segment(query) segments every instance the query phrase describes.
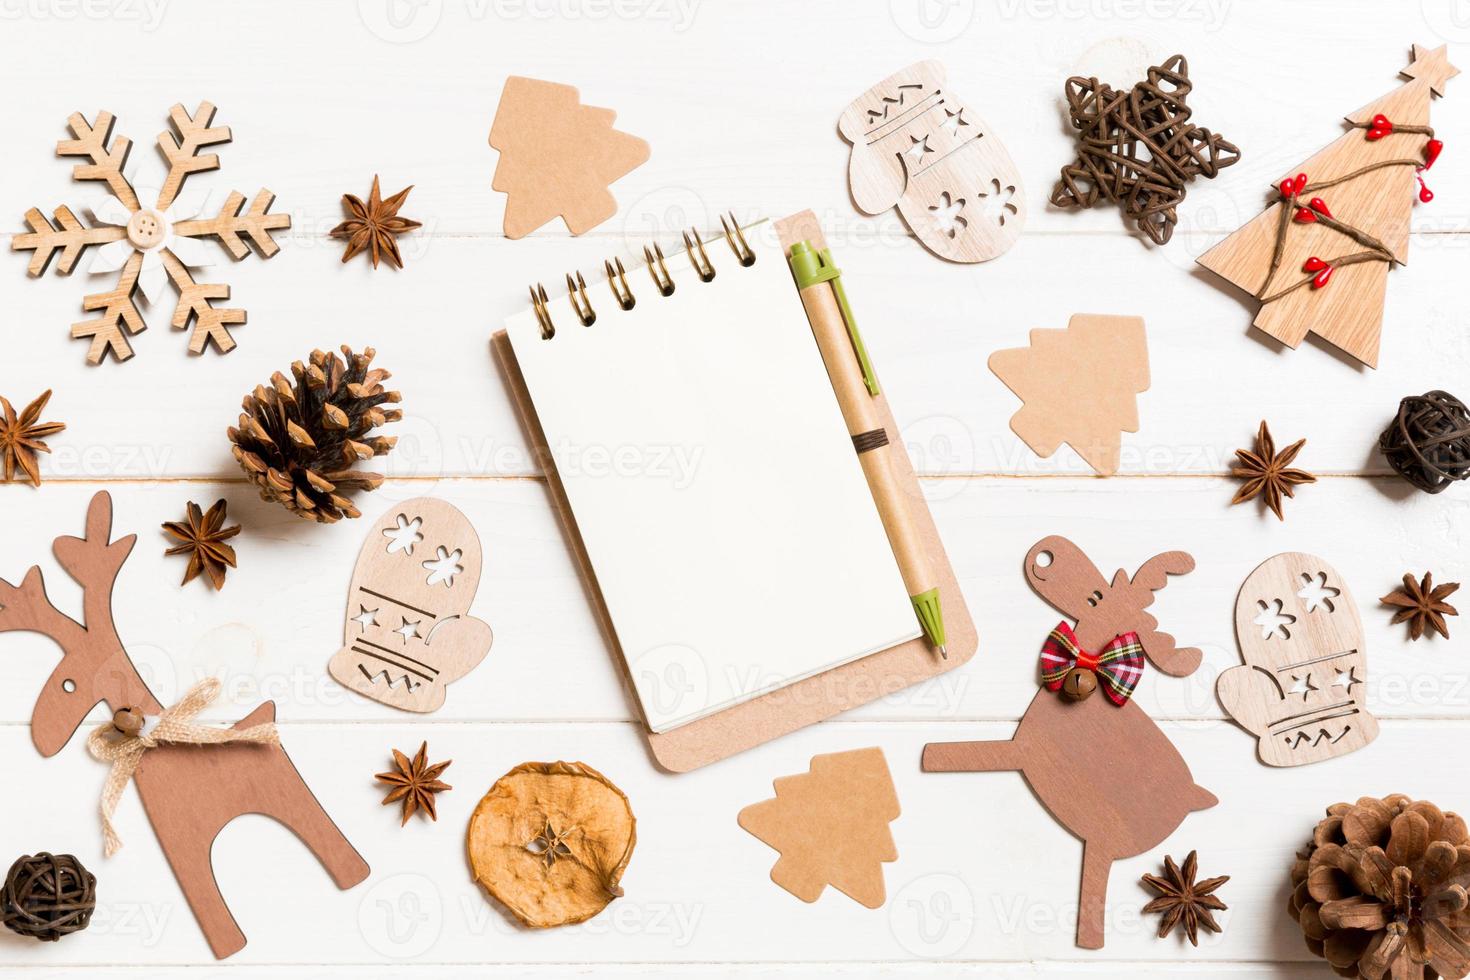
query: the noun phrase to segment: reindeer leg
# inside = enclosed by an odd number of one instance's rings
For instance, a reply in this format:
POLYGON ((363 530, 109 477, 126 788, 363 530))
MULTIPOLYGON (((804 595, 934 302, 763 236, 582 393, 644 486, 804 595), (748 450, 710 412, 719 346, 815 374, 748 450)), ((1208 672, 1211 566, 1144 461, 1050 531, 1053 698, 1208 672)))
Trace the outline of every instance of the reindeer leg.
POLYGON ((1023 759, 1017 743, 1013 740, 930 743, 926 745, 922 754, 921 769, 928 772, 965 771, 1020 771, 1023 767, 1023 759))
POLYGON ((226 904, 217 884, 211 864, 212 839, 190 838, 155 828, 168 861, 190 907, 215 957, 222 960, 241 950, 246 944, 246 939, 226 904), (188 847, 181 843, 188 840, 188 847))
POLYGON ((1114 857, 1093 844, 1084 842, 1084 849, 1076 939, 1076 946, 1087 949, 1103 949, 1106 915, 1107 885, 1114 857))
POLYGON ((270 799, 260 806, 260 811, 274 818, 296 833, 323 865, 339 888, 348 889, 366 879, 370 872, 369 866, 348 841, 317 800, 283 750, 275 749, 279 753, 278 762, 287 770, 275 782, 270 799))

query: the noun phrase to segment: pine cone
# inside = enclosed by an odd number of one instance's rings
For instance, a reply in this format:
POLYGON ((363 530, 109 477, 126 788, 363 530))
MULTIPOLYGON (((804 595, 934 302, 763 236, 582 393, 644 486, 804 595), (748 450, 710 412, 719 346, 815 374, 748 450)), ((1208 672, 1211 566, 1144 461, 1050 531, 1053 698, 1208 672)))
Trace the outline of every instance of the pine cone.
POLYGON ((1300 924, 1312 953, 1325 958, 1339 976, 1365 980, 1463 978, 1470 974, 1470 922, 1466 886, 1470 884, 1470 837, 1464 819, 1426 802, 1395 794, 1382 800, 1365 796, 1355 804, 1335 803, 1315 829, 1313 841, 1300 853, 1290 875, 1294 887, 1288 913, 1300 924))
POLYGON ((384 403, 399 403, 400 392, 383 390, 381 382, 390 377, 389 371, 368 368, 376 352, 369 346, 360 356, 344 345, 345 364, 337 355, 313 350, 308 364, 293 363, 294 386, 278 371, 271 377, 271 387, 258 386, 244 400, 238 426, 228 429, 234 455, 264 500, 277 502, 301 516, 325 523, 361 516, 346 495, 358 490, 371 491, 383 483, 383 474, 354 470, 357 462, 390 452, 397 437, 366 437, 370 429, 402 418, 401 410, 379 408, 384 403))

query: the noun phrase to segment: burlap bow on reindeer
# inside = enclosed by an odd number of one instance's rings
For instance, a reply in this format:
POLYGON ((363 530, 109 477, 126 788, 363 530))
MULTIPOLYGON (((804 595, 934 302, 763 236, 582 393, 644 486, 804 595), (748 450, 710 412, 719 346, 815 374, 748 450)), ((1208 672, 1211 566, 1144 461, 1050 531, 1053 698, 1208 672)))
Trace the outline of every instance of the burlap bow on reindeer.
POLYGON ((164 710, 151 730, 127 730, 117 721, 122 711, 92 731, 87 740, 88 752, 98 760, 111 763, 111 769, 104 785, 100 809, 103 826, 106 857, 113 854, 123 845, 113 825, 112 817, 121 796, 147 751, 168 744, 198 745, 243 742, 279 745, 279 737, 275 724, 268 722, 243 729, 218 728, 193 724, 192 719, 217 698, 221 687, 219 680, 211 677, 196 683, 177 704, 164 710))

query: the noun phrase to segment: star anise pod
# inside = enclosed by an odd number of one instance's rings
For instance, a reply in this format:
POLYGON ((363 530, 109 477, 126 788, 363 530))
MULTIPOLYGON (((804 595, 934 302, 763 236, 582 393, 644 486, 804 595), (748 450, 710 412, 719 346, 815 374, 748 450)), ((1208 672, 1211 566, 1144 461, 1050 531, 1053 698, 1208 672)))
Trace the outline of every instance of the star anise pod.
POLYGON ((1222 876, 1199 882, 1195 881, 1197 870, 1197 851, 1191 851, 1181 869, 1170 856, 1165 858, 1166 877, 1144 874, 1141 879, 1142 883, 1159 893, 1159 897, 1152 900, 1141 910, 1145 913, 1163 913, 1158 938, 1166 938, 1175 926, 1181 923, 1192 945, 1198 946, 1198 930, 1201 925, 1217 934, 1223 931, 1212 915, 1212 910, 1220 911, 1229 908, 1212 893, 1229 880, 1229 876, 1222 876))
POLYGON ((1238 504, 1263 496, 1267 507, 1281 520, 1285 520, 1282 509, 1283 497, 1294 497, 1294 486, 1316 482, 1315 476, 1303 470, 1289 467, 1307 440, 1299 440, 1278 453, 1266 422, 1262 420, 1257 437, 1254 451, 1236 449, 1238 464, 1232 470, 1233 475, 1246 481, 1236 493, 1231 503, 1238 504))
POLYGON ((1389 625, 1394 625, 1407 621, 1411 640, 1419 640, 1428 626, 1447 640, 1449 635, 1445 616, 1458 616, 1457 608, 1443 601, 1460 587, 1459 583, 1450 583, 1434 586, 1431 573, 1426 572, 1421 582, 1416 582, 1411 573, 1403 576, 1403 587, 1381 598, 1382 603, 1399 608, 1389 625))
POLYGON ((376 774, 375 778, 394 787, 381 802, 385 805, 401 800, 402 808, 402 827, 417 809, 426 812, 432 820, 437 821, 435 794, 453 787, 437 779, 450 764, 451 760, 429 765, 426 760, 427 743, 425 741, 411 761, 397 749, 392 750, 397 771, 376 774))
POLYGON ((226 567, 236 568, 236 556, 232 547, 223 543, 241 532, 240 525, 225 527, 226 501, 220 498, 206 513, 193 501, 187 503, 186 521, 164 522, 162 529, 181 543, 166 550, 165 555, 187 554, 189 559, 181 587, 204 572, 216 592, 222 588, 226 575, 226 567))
POLYGON ((342 259, 344 263, 364 250, 370 250, 373 267, 377 268, 383 256, 398 269, 404 267, 396 237, 421 226, 420 222, 398 216, 397 212, 412 189, 411 185, 385 200, 380 195, 379 180, 376 174, 367 203, 354 195, 344 194, 341 202, 349 217, 330 231, 331 237, 347 240, 348 244, 342 259))
POLYGON ((53 393, 48 389, 18 414, 8 400, 0 396, 0 454, 3 459, 4 481, 10 483, 17 468, 36 486, 41 483, 36 453, 51 451, 42 440, 65 429, 64 423, 50 422, 42 423, 37 421, 53 393))

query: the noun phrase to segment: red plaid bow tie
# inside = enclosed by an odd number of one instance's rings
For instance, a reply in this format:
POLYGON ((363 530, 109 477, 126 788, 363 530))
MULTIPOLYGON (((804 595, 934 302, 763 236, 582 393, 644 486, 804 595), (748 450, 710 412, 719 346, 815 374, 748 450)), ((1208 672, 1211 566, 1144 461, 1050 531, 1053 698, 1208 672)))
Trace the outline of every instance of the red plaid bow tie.
POLYGON ((1144 662, 1143 649, 1136 633, 1131 631, 1113 638, 1097 655, 1082 649, 1069 625, 1062 621, 1050 634, 1041 649, 1040 662, 1043 681, 1048 690, 1059 691, 1067 674, 1075 667, 1091 670, 1098 676, 1104 693, 1115 704, 1121 706, 1129 700, 1143 672, 1144 662))

